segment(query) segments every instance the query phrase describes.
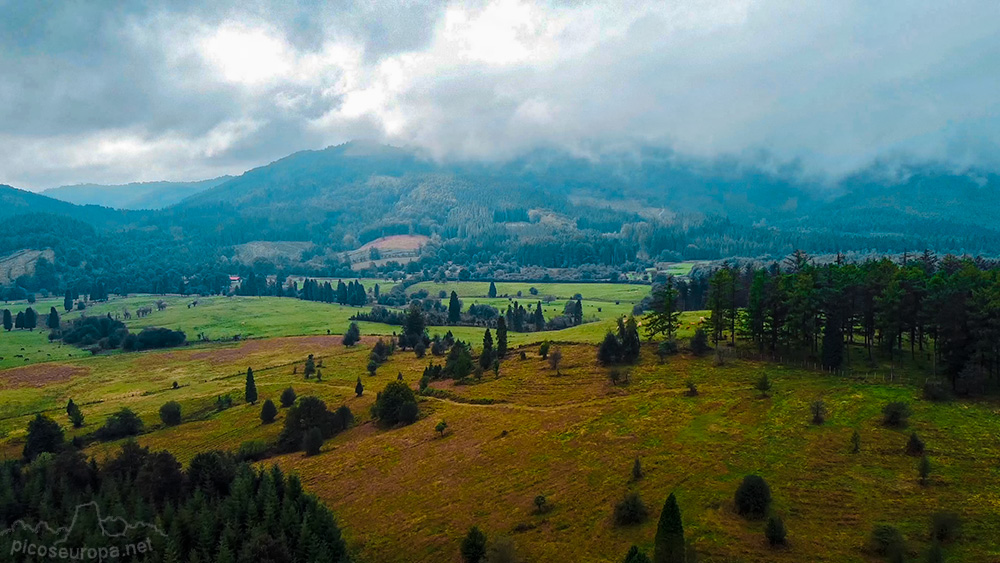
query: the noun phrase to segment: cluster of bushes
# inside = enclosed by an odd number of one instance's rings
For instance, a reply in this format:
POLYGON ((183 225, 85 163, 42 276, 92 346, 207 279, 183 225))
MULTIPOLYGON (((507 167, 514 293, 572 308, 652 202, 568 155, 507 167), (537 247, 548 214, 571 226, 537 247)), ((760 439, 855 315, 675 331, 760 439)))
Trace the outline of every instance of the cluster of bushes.
POLYGON ((155 327, 145 328, 137 334, 129 332, 125 324, 108 316, 99 317, 83 317, 73 321, 70 327, 52 338, 60 338, 65 343, 81 347, 89 347, 95 350, 107 350, 120 348, 127 351, 134 351, 181 346, 186 342, 185 332, 155 327))
POLYGON ((378 393, 374 404, 371 408, 371 415, 385 425, 392 426, 398 424, 410 424, 416 421, 419 415, 419 411, 415 394, 403 381, 396 380, 387 384, 384 390, 378 393))
POLYGON ((395 341, 391 339, 385 340, 380 338, 373 347, 369 355, 369 361, 367 367, 369 374, 374 376, 379 366, 387 361, 390 356, 395 352, 395 341))

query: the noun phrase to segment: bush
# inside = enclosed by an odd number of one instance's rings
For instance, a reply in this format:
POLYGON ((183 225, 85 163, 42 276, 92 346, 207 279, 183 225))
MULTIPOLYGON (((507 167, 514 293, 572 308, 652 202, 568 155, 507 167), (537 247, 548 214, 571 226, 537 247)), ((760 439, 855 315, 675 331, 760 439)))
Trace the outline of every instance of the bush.
POLYGON ((906 448, 906 453, 914 456, 923 454, 925 450, 925 444, 914 431, 910 436, 906 448))
POLYGON ((818 400, 811 403, 812 420, 813 424, 820 424, 824 423, 825 419, 825 406, 824 401, 818 400))
POLYGON ((182 416, 181 411, 181 405, 175 401, 170 401, 161 406, 159 413, 161 421, 168 426, 180 425, 182 416))
POLYGON ((283 408, 288 408, 292 406, 295 402, 297 398, 296 392, 291 386, 283 390, 280 396, 280 403, 283 408))
POLYGON ((657 353, 661 362, 665 361, 666 357, 677 354, 678 352, 678 347, 676 341, 672 340, 666 340, 660 342, 657 349, 657 353))
POLYGON ((693 397, 698 395, 698 390, 697 386, 693 380, 689 379, 685 383, 687 387, 686 396, 693 397))
POLYGON ((623 563, 652 563, 648 556, 635 545, 632 545, 627 553, 623 563))
POLYGON ((64 433, 62 427, 52 419, 37 413, 35 417, 28 425, 27 438, 23 451, 23 455, 26 460, 30 461, 42 453, 55 452, 64 444, 64 433))
POLYGON ((738 513, 746 518, 757 519, 763 518, 767 513, 772 499, 769 487, 762 477, 755 475, 746 475, 735 493, 735 506, 738 513))
POLYGON ((311 427, 305 434, 303 438, 302 447, 306 456, 313 456, 319 454, 324 441, 322 431, 316 427, 311 427))
POLYGON ((958 538, 961 531, 961 521, 957 514, 949 512, 939 512, 932 515, 931 520, 931 535, 932 539, 942 542, 949 542, 958 538))
POLYGON ((690 342, 690 347, 693 353, 697 355, 701 355, 707 352, 710 348, 708 344, 708 340, 707 333, 703 330, 705 329, 697 328, 690 342))
POLYGON ((901 402, 890 402, 883 409, 883 423, 885 426, 897 428, 905 427, 911 412, 908 404, 901 402))
POLYGON ((648 510, 636 492, 629 492, 623 498, 614 508, 614 520, 617 525, 624 526, 640 524, 648 518, 648 510))
POLYGON ((756 388, 761 392, 762 397, 767 397, 770 390, 771 390, 772 386, 771 382, 770 382, 766 373, 763 373, 756 383, 756 388))
POLYGON ((124 407, 109 417, 101 428, 97 430, 96 436, 99 440, 106 441, 115 440, 129 436, 137 435, 143 431, 143 423, 137 414, 129 408, 124 407))
POLYGON ((869 543, 869 548, 874 554, 885 557, 899 554, 905 550, 905 542, 900 532, 895 528, 889 525, 882 524, 874 526, 869 543))
POLYGON ((171 330, 166 328, 150 327, 142 330, 138 335, 136 339, 135 346, 135 350, 144 350, 148 349, 172 347, 183 345, 186 340, 186 336, 184 332, 171 330))
POLYGON ((267 424, 273 423, 278 413, 278 410, 271 399, 267 399, 263 404, 260 416, 262 423, 267 424))
POLYGON ((346 405, 339 408, 336 413, 328 411, 325 402, 315 397, 308 396, 300 399, 297 404, 288 410, 282 432, 279 438, 279 445, 286 451, 293 451, 302 445, 306 433, 313 428, 318 428, 323 439, 329 438, 348 427, 354 419, 346 405))
POLYGON ((473 526, 462 541, 460 548, 460 553, 464 563, 478 563, 482 562, 486 554, 487 537, 478 527, 473 526))
POLYGON ((251 440, 240 443, 236 456, 239 461, 259 461, 268 457, 269 451, 269 447, 266 441, 262 440, 251 440))
POLYGON ((942 402, 950 400, 952 397, 951 389, 945 381, 939 380, 927 380, 923 387, 923 395, 924 399, 934 402, 942 402))
POLYGON ((543 342, 539 348, 539 354, 543 359, 547 359, 548 354, 550 349, 550 342, 543 342))
POLYGON ((771 546, 786 545, 786 529, 781 518, 775 515, 769 517, 765 530, 765 536, 771 546))
POLYGON ((385 425, 394 425, 400 423, 409 424, 416 420, 418 413, 416 398, 412 390, 403 382, 397 380, 387 384, 384 390, 377 395, 375 403, 372 407, 372 416, 378 419, 385 425))

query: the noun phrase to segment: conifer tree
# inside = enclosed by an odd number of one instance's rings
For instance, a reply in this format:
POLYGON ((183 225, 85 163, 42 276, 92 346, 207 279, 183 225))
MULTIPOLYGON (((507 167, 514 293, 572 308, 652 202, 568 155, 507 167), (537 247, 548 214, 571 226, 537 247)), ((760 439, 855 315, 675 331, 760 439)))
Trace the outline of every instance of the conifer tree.
POLYGON ((462 306, 456 291, 452 291, 449 302, 448 311, 448 320, 449 324, 457 324, 461 319, 461 310, 462 306))
POLYGON ((358 377, 355 389, 356 394, 357 398, 362 396, 364 391, 364 387, 361 381, 361 377, 358 377))
POLYGON ((480 367, 484 369, 488 369, 492 366, 494 358, 494 345, 492 335, 490 329, 486 329, 483 339, 483 348, 479 360, 480 367))
POLYGON ((261 422, 267 424, 273 423, 278 413, 279 412, 271 399, 266 399, 263 405, 260 415, 261 422))
POLYGON ((497 321, 497 332, 496 357, 501 359, 506 355, 508 347, 507 326, 506 319, 502 316, 500 316, 497 321))
POLYGON ((497 296, 497 289, 494 282, 492 281, 491 281, 489 286, 488 293, 488 297, 491 298, 496 298, 497 296))
POLYGON ((671 493, 668 498, 661 513, 654 542, 654 550, 653 563, 685 563, 685 555, 684 532, 679 508, 674 493, 671 493))
POLYGON ((256 387, 252 368, 248 367, 246 375, 245 390, 245 401, 251 404, 255 404, 258 398, 258 395, 256 387))
POLYGON ((8 309, 4 309, 3 314, 3 326, 6 331, 10 331, 14 325, 11 313, 8 309))

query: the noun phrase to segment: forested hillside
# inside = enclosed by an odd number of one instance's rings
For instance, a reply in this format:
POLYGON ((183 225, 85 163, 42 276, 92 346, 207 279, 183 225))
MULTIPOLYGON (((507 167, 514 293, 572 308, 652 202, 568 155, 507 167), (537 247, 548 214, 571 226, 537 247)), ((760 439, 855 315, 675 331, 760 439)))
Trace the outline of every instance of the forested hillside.
POLYGON ((143 209, 159 209, 176 204, 188 197, 216 186, 230 179, 229 175, 217 178, 191 182, 153 182, 133 183, 122 185, 79 184, 47 189, 42 194, 63 201, 80 205, 97 205, 118 209, 138 210, 143 209))
POLYGON ((403 266, 369 252, 381 273, 426 271, 431 277, 443 268, 466 269, 475 276, 542 277, 552 269, 570 269, 581 279, 610 279, 666 262, 743 257, 779 259, 800 248, 813 254, 933 252, 990 256, 999 255, 1000 183, 995 175, 951 172, 929 165, 889 177, 877 170, 862 171, 835 185, 813 184, 793 173, 771 172, 731 162, 698 163, 656 150, 587 159, 545 151, 505 163, 437 163, 411 150, 360 143, 350 143, 317 151, 299 152, 198 193, 178 204, 159 211, 119 211, 93 206, 77 206, 6 187, 2 216, 18 215, 0 235, 0 252, 47 248, 55 250, 55 288, 50 280, 19 280, 24 289, 60 291, 68 285, 87 286, 96 282, 123 291, 219 291, 228 287, 229 274, 352 276, 351 261, 359 268, 357 251, 371 241, 391 235, 422 235, 428 242, 403 266), (261 256, 249 264, 236 247, 262 241, 281 242, 276 246, 307 250, 261 256))

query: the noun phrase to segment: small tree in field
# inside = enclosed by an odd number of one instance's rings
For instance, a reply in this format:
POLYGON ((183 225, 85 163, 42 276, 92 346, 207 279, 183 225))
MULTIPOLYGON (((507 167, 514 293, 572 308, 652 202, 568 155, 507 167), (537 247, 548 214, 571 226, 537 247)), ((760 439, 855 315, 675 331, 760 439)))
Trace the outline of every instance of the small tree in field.
POLYGON ((702 355, 710 349, 708 342, 707 334, 702 328, 697 328, 690 342, 690 347, 693 353, 697 355, 702 355))
POLYGON ((368 372, 370 376, 375 376, 379 365, 374 359, 368 361, 367 368, 368 372))
POLYGON ((537 495, 534 499, 534 504, 536 509, 536 513, 540 514, 546 512, 549 508, 546 497, 543 495, 537 495))
POLYGON ((771 493, 769 487, 764 479, 756 475, 746 475, 735 493, 735 506, 738 513, 749 519, 761 519, 767 514, 771 501, 771 493))
POLYGON ((919 476, 921 485, 926 485, 932 468, 929 459, 926 455, 923 455, 920 460, 918 467, 919 476))
POLYGON ((765 530, 765 536, 770 546, 781 546, 786 544, 786 528, 781 518, 775 515, 769 517, 765 530))
POLYGON ((622 500, 614 507, 614 520, 617 525, 624 526, 639 524, 645 521, 648 516, 648 510, 636 492, 631 492, 626 494, 622 500))
POLYGON ((563 355, 560 349, 558 347, 550 352, 548 356, 548 360, 549 364, 552 369, 556 370, 557 375, 561 375, 560 366, 563 356, 563 355))
POLYGON ((813 424, 822 424, 825 420, 825 406, 824 401, 818 400, 811 403, 812 420, 813 424))
POLYGON ((539 354, 543 359, 547 359, 549 353, 550 347, 550 342, 543 342, 539 348, 539 354))
POLYGON ((890 402, 883 409, 883 424, 889 427, 898 428, 905 427, 911 412, 909 407, 906 403, 900 402, 890 402))
POLYGON ((258 394, 256 388, 254 376, 252 368, 248 367, 246 375, 245 392, 245 401, 251 404, 255 404, 258 398, 258 394))
POLYGON ((284 389, 280 397, 280 403, 283 408, 288 408, 292 406, 295 402, 297 398, 296 392, 291 386, 285 389, 284 389))
POLYGON ((181 405, 175 401, 170 401, 161 406, 159 413, 162 422, 170 427, 181 423, 181 405))
POLYGON ((438 422, 435 427, 435 431, 439 432, 439 433, 442 437, 448 426, 447 422, 443 420, 438 422))
POLYGON ((914 431, 910 436, 906 448, 906 453, 914 456, 923 454, 925 449, 924 443, 914 431))
POLYGON ((654 542, 654 551, 653 562, 658 563, 686 563, 685 552, 684 532, 679 508, 674 493, 671 493, 665 503, 661 513, 654 542))
POLYGON ((278 413, 278 411, 272 400, 267 399, 263 405, 260 415, 261 423, 268 424, 273 423, 278 413))
POLYGON ((772 385, 768 378, 766 373, 763 373, 756 383, 756 388, 760 391, 762 397, 768 397, 769 393, 772 388, 772 385))
POLYGON ((632 477, 633 481, 637 481, 641 479, 644 475, 639 457, 637 456, 634 461, 632 469, 632 477))
POLYGON ((306 360, 304 368, 304 375, 305 379, 310 379, 314 375, 316 370, 316 366, 313 354, 309 354, 306 360))
POLYGON ((861 440, 860 435, 857 430, 854 430, 851 439, 851 453, 856 454, 860 452, 861 440))
POLYGON ((364 391, 364 387, 361 381, 361 380, 360 376, 359 378, 358 376, 355 388, 355 392, 357 397, 361 397, 362 396, 364 391))
POLYGON ((342 343, 346 346, 352 346, 359 342, 361 337, 360 328, 356 322, 351 322, 343 337, 342 343))
POLYGON ((460 548, 460 553, 464 563, 481 563, 484 559, 486 554, 487 540, 486 535, 477 527, 473 526, 462 540, 460 548))
POLYGON ((78 428, 82 427, 84 423, 84 417, 79 407, 70 399, 67 409, 68 417, 73 427, 78 428))

